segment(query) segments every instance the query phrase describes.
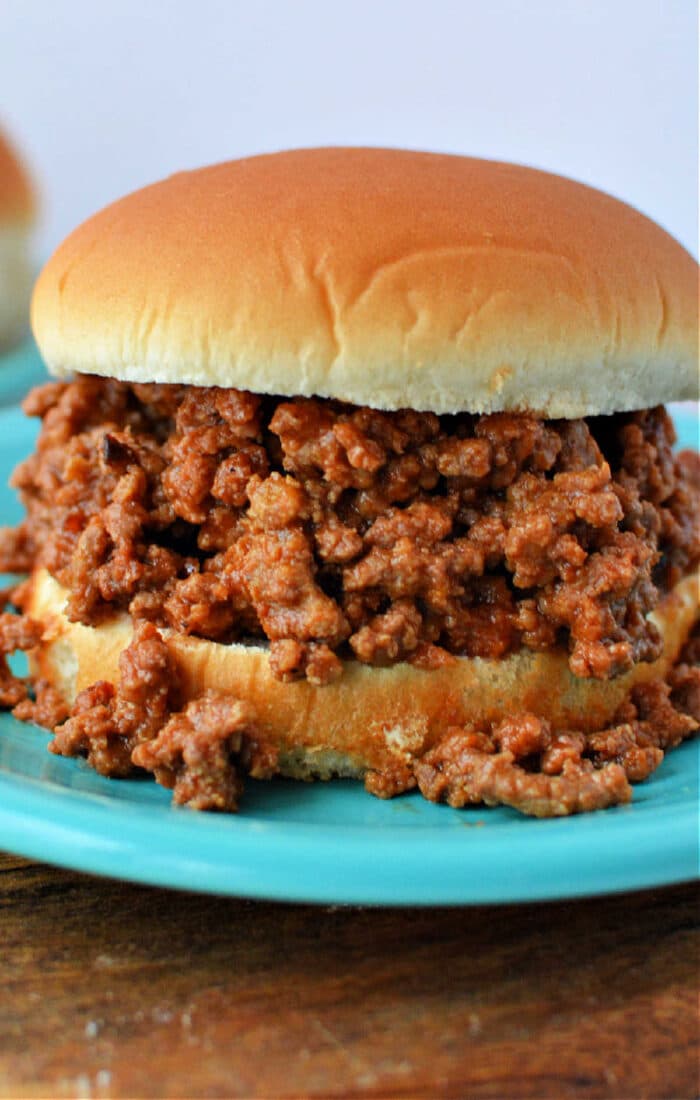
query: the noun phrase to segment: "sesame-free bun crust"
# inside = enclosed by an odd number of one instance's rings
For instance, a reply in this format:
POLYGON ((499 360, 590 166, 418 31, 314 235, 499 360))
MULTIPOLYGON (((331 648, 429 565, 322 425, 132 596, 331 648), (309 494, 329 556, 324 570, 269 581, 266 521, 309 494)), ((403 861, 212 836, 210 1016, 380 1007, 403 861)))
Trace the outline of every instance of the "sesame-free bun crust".
POLYGON ((408 407, 440 413, 530 409, 555 418, 633 409, 698 396, 698 267, 693 258, 659 226, 617 199, 570 180, 524 167, 462 157, 394 150, 329 148, 301 150, 249 158, 182 173, 123 198, 84 223, 60 246, 40 276, 33 303, 33 329, 50 370, 59 377, 78 370, 127 380, 216 385, 284 395, 320 395, 385 409, 408 407))
MULTIPOLYGON (((162 630, 172 658, 183 703, 207 690, 230 693, 254 706, 257 727, 267 743, 279 749, 282 773, 300 778, 328 778, 332 775, 361 776, 371 769, 382 770, 404 764, 421 755, 449 726, 495 721, 512 715, 515 704, 520 712, 533 712, 551 721, 555 728, 593 731, 605 728, 634 685, 667 675, 699 615, 698 599, 700 579, 697 573, 682 580, 651 615, 664 637, 664 653, 654 664, 637 664, 629 673, 610 681, 576 679, 569 671, 565 652, 522 651, 504 660, 458 659, 440 668, 425 671, 403 663, 383 670, 348 661, 339 680, 321 687, 302 681, 284 684, 272 675, 265 647, 239 644, 225 645, 162 630)), ((99 680, 119 681, 118 659, 133 634, 130 617, 124 613, 95 628, 68 622, 62 611, 68 594, 45 570, 35 572, 22 608, 46 625, 42 645, 30 654, 31 672, 58 687, 70 703, 82 689, 99 680)))

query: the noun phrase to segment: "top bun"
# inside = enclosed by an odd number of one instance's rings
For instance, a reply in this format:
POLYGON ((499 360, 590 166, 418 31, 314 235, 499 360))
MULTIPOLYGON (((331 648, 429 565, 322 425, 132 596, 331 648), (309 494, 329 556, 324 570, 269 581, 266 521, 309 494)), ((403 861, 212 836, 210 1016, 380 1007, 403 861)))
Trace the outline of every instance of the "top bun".
POLYGON ((10 145, 5 137, 0 132, 0 227, 4 228, 7 224, 23 226, 33 221, 35 202, 33 192, 29 177, 16 152, 10 145))
POLYGON ((332 148, 291 151, 235 161, 177 175, 127 196, 86 221, 56 251, 37 282, 32 309, 33 329, 50 371, 60 376, 79 371, 127 380, 214 385, 282 395, 320 395, 385 409, 408 407, 440 413, 533 410, 550 417, 570 417, 632 409, 698 396, 698 266, 683 247, 652 221, 616 199, 571 180, 520 166, 455 156, 382 149, 332 148))

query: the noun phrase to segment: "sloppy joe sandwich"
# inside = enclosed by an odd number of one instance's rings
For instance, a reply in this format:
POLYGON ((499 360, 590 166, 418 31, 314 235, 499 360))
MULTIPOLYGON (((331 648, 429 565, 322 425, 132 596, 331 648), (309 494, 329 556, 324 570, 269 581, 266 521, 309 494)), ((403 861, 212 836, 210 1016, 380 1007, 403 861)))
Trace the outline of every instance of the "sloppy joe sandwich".
POLYGON ((1 540, 3 568, 30 575, 13 596, 23 614, 4 616, 3 647, 28 649, 34 686, 5 679, 4 704, 53 731, 52 752, 85 757, 104 776, 149 772, 191 808, 236 809, 244 777, 356 778, 384 798, 413 788, 452 805, 503 803, 542 817, 620 804, 700 720, 698 651, 699 465, 697 453, 674 453, 674 428, 665 403, 698 397, 698 267, 678 242, 634 209, 589 187, 529 168, 462 157, 389 150, 338 148, 265 155, 180 174, 128 196, 79 226, 51 258, 36 285, 32 313, 35 336, 54 380, 26 399, 26 413, 43 420, 36 449, 13 474, 27 517, 1 540))
POLYGON ((29 253, 29 237, 34 218, 34 196, 28 175, 16 152, 0 131, 0 350, 15 341, 28 326, 31 285, 32 280, 29 253))

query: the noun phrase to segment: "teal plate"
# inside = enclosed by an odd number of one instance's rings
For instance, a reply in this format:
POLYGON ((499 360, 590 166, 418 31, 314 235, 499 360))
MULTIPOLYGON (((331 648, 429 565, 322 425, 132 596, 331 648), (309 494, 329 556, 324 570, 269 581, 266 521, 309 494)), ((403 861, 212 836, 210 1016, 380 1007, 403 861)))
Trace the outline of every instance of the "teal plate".
MULTIPOLYGON (((660 886, 694 878, 698 871, 698 743, 687 743, 671 753, 651 779, 635 788, 632 804, 578 817, 542 821, 526 818, 506 808, 458 810, 431 804, 414 793, 386 802, 372 798, 358 783, 301 784, 285 781, 247 782, 242 812, 235 816, 200 814, 171 806, 169 793, 148 780, 105 780, 80 761, 58 758, 47 752, 48 735, 5 714, 0 717, 0 846, 26 856, 83 871, 146 883, 212 893, 303 902, 399 905, 443 905, 517 902, 556 899, 660 886)), ((36 430, 15 410, 0 411, 0 485, 16 461, 31 450, 36 430)), ((9 490, 0 488, 1 521, 14 523, 21 511, 9 490)), ((677 419, 686 443, 697 442, 697 421, 693 412, 682 410, 677 419)))

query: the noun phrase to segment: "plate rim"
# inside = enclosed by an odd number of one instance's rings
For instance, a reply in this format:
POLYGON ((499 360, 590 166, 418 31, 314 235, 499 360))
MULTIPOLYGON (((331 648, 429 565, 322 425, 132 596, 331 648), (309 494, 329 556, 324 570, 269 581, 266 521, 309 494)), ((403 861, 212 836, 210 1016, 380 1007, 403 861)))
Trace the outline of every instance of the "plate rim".
MULTIPOLYGON (((0 767, 0 835, 3 845, 19 854, 75 870, 143 884, 222 895, 300 903, 400 906, 439 906, 528 903, 589 897, 681 883, 698 877, 698 810, 693 802, 656 806, 651 820, 634 812, 634 804, 573 818, 500 822, 495 830, 481 829, 472 821, 446 830, 434 846, 439 826, 408 825, 380 827, 343 822, 330 830, 317 823, 278 821, 243 816, 201 815, 187 809, 116 799, 106 793, 84 792, 43 779, 21 775, 0 767), (514 838, 514 865, 507 865, 504 848, 514 838), (209 842, 224 821, 214 846, 209 842), (479 836, 474 845, 464 831, 479 836)), ((675 751, 700 761, 700 742, 695 740, 675 751)), ((37 742, 33 751, 46 752, 37 742)), ((688 778, 695 778, 692 761, 688 778)))

